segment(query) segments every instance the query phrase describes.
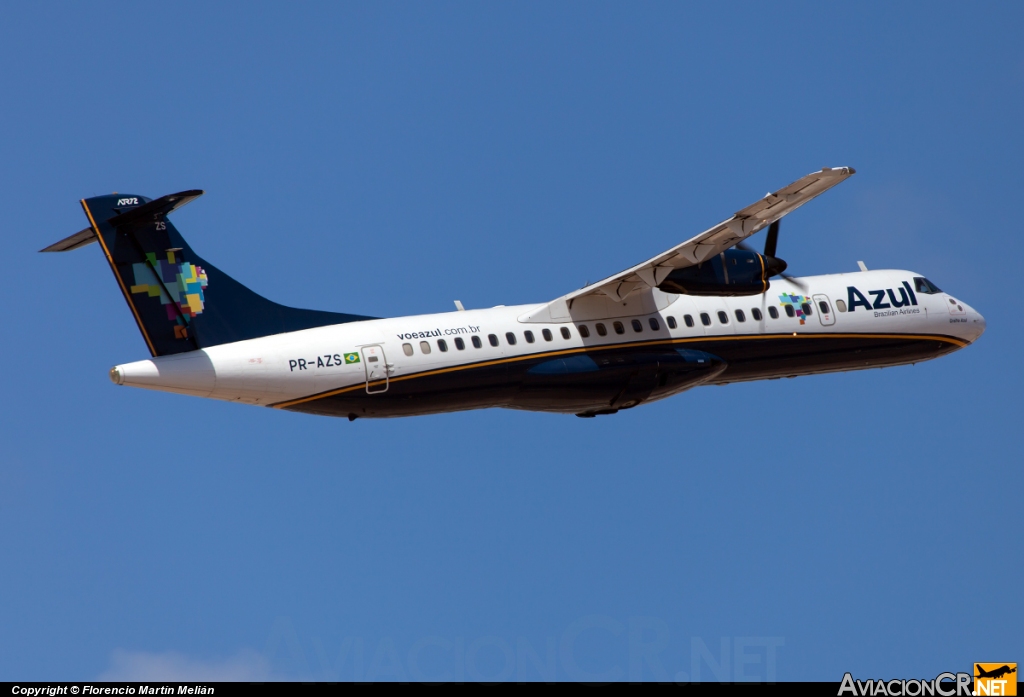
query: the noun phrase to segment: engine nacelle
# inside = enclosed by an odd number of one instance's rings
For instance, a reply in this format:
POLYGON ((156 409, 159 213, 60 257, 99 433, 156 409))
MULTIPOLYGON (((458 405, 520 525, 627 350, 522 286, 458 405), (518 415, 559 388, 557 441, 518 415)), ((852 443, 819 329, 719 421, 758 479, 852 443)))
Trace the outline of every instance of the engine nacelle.
POLYGON ((785 270, 786 262, 774 257, 767 257, 752 251, 734 248, 721 253, 695 266, 673 270, 657 288, 668 293, 701 296, 736 296, 757 295, 765 292, 770 288, 769 278, 785 270))

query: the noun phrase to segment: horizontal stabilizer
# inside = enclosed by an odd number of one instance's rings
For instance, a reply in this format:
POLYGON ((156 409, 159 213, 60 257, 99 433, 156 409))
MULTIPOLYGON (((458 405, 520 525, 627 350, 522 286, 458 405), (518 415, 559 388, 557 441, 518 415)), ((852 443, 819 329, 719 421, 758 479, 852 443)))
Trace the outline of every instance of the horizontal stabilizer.
POLYGON ((96 234, 92 227, 88 227, 39 251, 42 252, 64 252, 74 250, 97 241, 96 234))
POLYGON ((152 222, 155 217, 165 216, 176 209, 189 203, 204 194, 204 190, 189 190, 173 194, 167 195, 139 206, 131 208, 125 212, 110 219, 109 223, 115 228, 134 224, 138 222, 152 222))

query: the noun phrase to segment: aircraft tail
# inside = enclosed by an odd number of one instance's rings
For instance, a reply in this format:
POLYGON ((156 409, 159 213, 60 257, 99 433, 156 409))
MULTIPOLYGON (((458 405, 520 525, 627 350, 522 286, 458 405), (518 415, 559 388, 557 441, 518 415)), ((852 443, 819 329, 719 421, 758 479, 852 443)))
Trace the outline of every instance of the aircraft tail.
POLYGON ((203 190, 190 190, 153 200, 140 196, 114 194, 81 200, 81 204, 89 221, 89 227, 40 251, 47 252, 69 251, 98 241, 153 356, 180 353, 216 345, 309 328, 369 319, 365 316, 286 307, 268 300, 241 284, 194 253, 167 217, 174 210, 202 196, 203 190))

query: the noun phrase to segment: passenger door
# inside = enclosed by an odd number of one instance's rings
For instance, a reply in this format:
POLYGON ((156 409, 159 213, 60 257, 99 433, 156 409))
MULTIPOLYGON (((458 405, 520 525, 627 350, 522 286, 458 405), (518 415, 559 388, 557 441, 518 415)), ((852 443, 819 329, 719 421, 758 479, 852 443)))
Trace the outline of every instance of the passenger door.
POLYGON ((835 315, 829 299, 825 294, 814 294, 812 297, 820 321, 823 326, 832 326, 835 322, 835 315))
POLYGON ((371 394, 387 392, 389 385, 389 371, 383 349, 380 345, 362 346, 361 353, 365 369, 366 381, 366 393, 371 394))

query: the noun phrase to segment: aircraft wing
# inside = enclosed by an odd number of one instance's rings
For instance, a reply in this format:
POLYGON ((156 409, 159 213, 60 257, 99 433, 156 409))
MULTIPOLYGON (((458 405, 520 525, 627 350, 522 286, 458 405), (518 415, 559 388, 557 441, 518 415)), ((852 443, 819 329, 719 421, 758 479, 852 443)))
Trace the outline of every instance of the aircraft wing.
POLYGON ((736 212, 732 217, 655 257, 633 267, 562 297, 559 301, 569 301, 582 296, 602 294, 618 303, 635 291, 658 286, 673 269, 693 266, 733 246, 791 212, 805 203, 853 175, 855 170, 849 167, 823 169, 805 176, 793 183, 736 212))

